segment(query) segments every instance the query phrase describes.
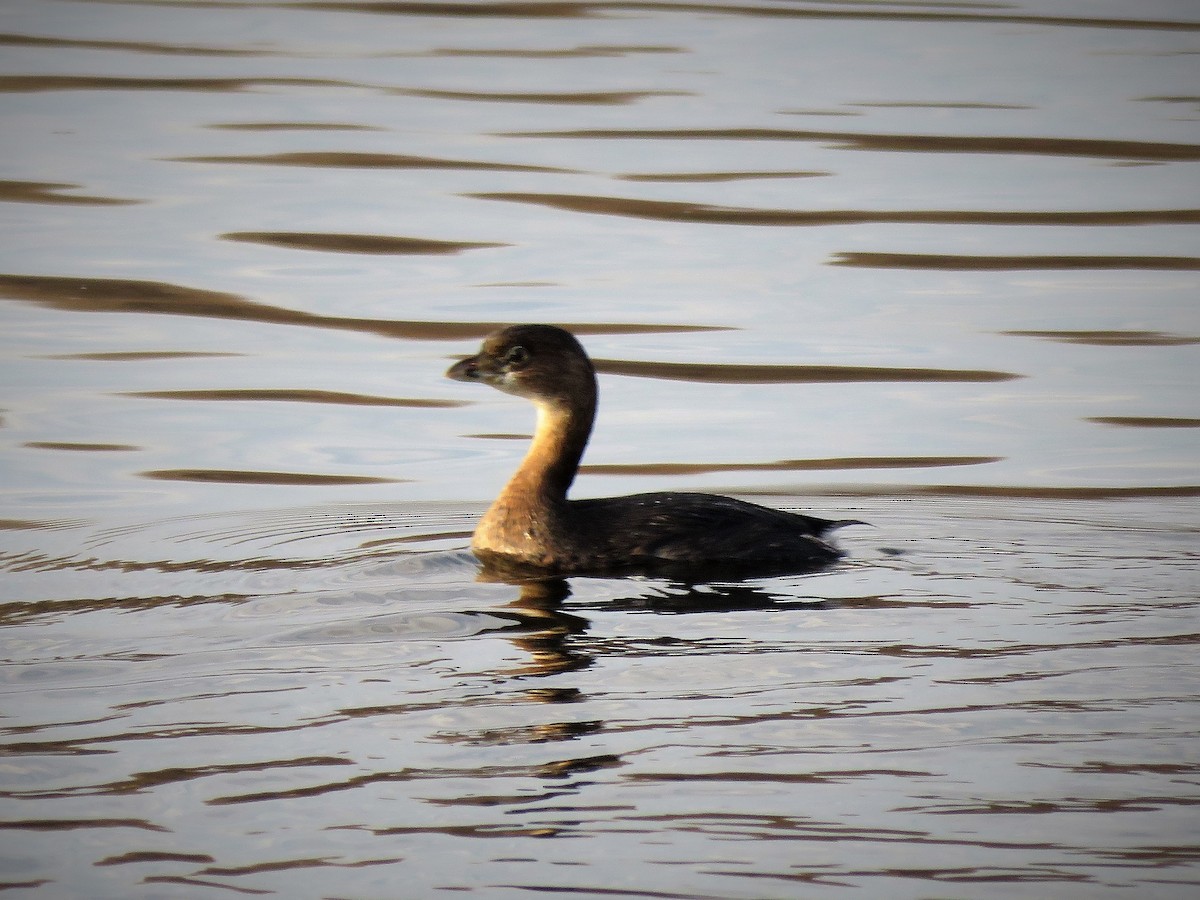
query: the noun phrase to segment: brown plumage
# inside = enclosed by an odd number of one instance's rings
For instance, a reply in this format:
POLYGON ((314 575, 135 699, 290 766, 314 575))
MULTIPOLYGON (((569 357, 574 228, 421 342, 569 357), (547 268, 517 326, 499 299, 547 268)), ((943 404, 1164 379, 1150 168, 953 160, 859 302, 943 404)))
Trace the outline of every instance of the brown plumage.
POLYGON ((682 492, 660 492, 601 499, 569 500, 567 496, 592 429, 597 399, 596 373, 583 347, 568 331, 549 325, 518 325, 499 330, 486 338, 479 353, 455 364, 446 374, 451 379, 483 383, 534 402, 538 414, 537 427, 526 457, 478 524, 471 547, 483 562, 562 574, 665 570, 680 573, 698 570, 799 571, 815 568, 841 556, 822 536, 835 527, 849 523, 784 512, 720 495, 682 492))

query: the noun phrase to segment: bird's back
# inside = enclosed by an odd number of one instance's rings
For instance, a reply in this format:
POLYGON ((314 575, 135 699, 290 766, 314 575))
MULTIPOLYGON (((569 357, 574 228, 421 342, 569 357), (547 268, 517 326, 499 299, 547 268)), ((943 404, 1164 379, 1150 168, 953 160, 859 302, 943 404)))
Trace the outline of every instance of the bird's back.
POLYGON ((589 560, 598 567, 655 563, 737 567, 759 565, 795 564, 797 568, 812 567, 835 560, 841 555, 822 535, 844 523, 772 509, 725 496, 683 492, 659 492, 620 497, 571 501, 568 505, 573 547, 565 549, 587 569, 589 560))

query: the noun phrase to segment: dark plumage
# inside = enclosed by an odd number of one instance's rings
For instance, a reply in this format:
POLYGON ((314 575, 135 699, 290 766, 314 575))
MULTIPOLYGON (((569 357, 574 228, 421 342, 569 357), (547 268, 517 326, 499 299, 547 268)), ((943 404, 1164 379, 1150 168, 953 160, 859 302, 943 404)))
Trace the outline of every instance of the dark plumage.
POLYGON ((592 428, 597 398, 595 371, 585 351, 572 334, 551 325, 520 325, 502 329, 486 338, 479 353, 454 365, 446 374, 456 380, 481 382, 532 401, 538 409, 538 425, 527 456, 475 529, 471 548, 486 562, 564 574, 666 569, 678 573, 692 570, 801 571, 832 561, 841 554, 822 537, 831 529, 848 523, 789 513, 718 495, 680 492, 663 492, 576 501, 566 499, 592 428))

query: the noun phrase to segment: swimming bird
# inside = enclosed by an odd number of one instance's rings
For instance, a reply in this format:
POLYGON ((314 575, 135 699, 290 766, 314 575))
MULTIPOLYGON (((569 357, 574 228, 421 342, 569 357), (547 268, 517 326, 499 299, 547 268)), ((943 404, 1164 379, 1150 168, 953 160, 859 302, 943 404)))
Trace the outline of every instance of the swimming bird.
POLYGON ((531 401, 537 410, 537 424, 527 455, 475 528, 471 548, 483 563, 560 574, 669 570, 805 571, 832 562, 842 554, 824 538, 831 529, 853 523, 782 511, 719 495, 688 492, 657 492, 607 498, 571 500, 567 497, 592 430, 598 398, 595 368, 579 341, 568 331, 551 325, 528 324, 506 327, 486 337, 479 352, 454 364, 445 375, 454 380, 481 383, 531 401))

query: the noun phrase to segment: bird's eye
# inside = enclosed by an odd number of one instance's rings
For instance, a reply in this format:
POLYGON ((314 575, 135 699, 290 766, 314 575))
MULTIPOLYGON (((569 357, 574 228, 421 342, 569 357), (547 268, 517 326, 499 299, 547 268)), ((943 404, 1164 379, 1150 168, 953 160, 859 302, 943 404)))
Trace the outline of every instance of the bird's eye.
POLYGON ((527 349, 522 346, 518 345, 509 349, 504 356, 504 362, 509 368, 518 369, 524 366, 529 361, 530 355, 527 349))

